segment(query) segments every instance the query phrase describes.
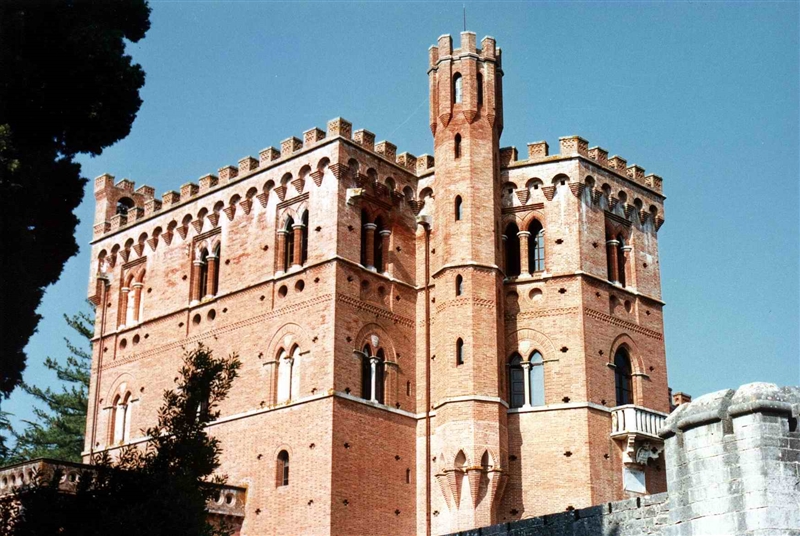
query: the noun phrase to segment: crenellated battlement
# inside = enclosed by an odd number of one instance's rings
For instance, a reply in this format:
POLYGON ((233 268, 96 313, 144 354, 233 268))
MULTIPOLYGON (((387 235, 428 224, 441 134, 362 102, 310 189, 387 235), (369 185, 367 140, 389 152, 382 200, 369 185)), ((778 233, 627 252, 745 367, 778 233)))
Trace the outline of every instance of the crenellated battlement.
POLYGON ((429 61, 430 67, 434 67, 440 60, 472 55, 485 60, 500 62, 501 50, 496 47, 496 39, 490 36, 485 36, 481 41, 481 48, 477 48, 476 33, 467 31, 460 34, 460 47, 453 50, 453 42, 451 34, 445 34, 439 37, 437 41, 437 45, 432 45, 429 49, 429 61))
POLYGON ((257 158, 249 155, 240 159, 237 166, 227 165, 219 168, 216 174, 207 174, 199 178, 197 182, 185 182, 178 191, 168 191, 162 194, 161 200, 155 199, 155 189, 147 185, 136 188, 135 182, 127 178, 115 183, 113 175, 103 174, 95 179, 96 208, 94 226, 94 239, 115 231, 161 211, 191 201, 197 196, 235 182, 272 167, 335 138, 344 138, 417 176, 428 174, 433 171, 434 161, 432 156, 424 155, 419 158, 408 152, 398 154, 396 145, 386 140, 375 143, 375 134, 365 129, 353 130, 352 123, 340 117, 328 121, 326 130, 315 127, 303 132, 302 139, 294 136, 281 141, 277 150, 273 145, 260 151, 257 158))
POLYGON ((617 155, 610 157, 608 151, 598 146, 589 148, 589 142, 582 137, 573 135, 559 138, 559 146, 560 152, 556 154, 549 154, 549 145, 544 141, 528 143, 528 158, 522 161, 518 160, 518 152, 515 146, 500 149, 500 161, 501 167, 547 162, 579 156, 593 162, 599 166, 650 190, 663 196, 663 178, 654 174, 647 175, 644 168, 635 164, 628 166, 627 160, 617 155))

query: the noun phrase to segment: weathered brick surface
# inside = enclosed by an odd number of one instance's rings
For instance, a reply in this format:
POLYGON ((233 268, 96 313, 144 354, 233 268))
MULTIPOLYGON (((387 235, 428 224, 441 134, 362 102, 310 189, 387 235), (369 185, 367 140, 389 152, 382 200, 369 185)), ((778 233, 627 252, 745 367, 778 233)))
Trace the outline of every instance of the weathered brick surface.
MULTIPOLYGON (((327 135, 315 129, 260 153, 260 160, 244 158, 225 181, 186 186, 144 210, 148 192, 104 174, 95 181, 96 211, 89 295, 99 306, 94 352, 86 451, 115 447, 110 436, 113 398, 131 392, 130 442, 141 438, 140 430, 154 423, 162 391, 172 386, 183 348, 202 342, 220 353, 238 352, 243 362, 242 374, 222 409, 223 421, 213 426, 226 448, 221 471, 254 489, 248 497, 243 534, 282 534, 280 520, 304 518, 296 533, 362 533, 373 527, 393 527, 392 534, 424 533, 429 519, 435 534, 623 498, 622 467, 625 446, 610 437, 611 409, 615 404, 613 354, 624 343, 632 355, 636 404, 658 411, 669 411, 656 230, 663 221, 663 196, 626 171, 600 162, 578 137, 563 155, 535 149, 529 159, 501 165, 499 141, 503 126, 501 56, 491 37, 478 43, 468 31, 457 49, 444 36, 431 52, 431 118, 435 158, 424 155, 411 164, 388 143, 375 145, 375 135, 340 118, 329 122, 327 135), (543 355, 545 407, 509 411, 508 360, 517 350, 527 358, 534 349, 543 355), (508 278, 502 235, 512 221, 524 232, 535 218, 544 226, 545 269, 508 278), (362 348, 376 343, 385 354, 384 404, 362 402, 362 348), (625 288, 608 281, 605 239, 609 228, 625 233, 630 249, 625 288), (190 299, 201 287, 203 250, 212 251, 220 244, 217 293, 190 299), (280 445, 291 449, 291 490, 257 483, 273 478, 280 445), (123 288, 131 274, 142 277, 137 321, 127 308, 123 288), (383 265, 370 270, 361 250, 369 232, 382 247, 383 265), (279 387, 282 351, 294 355, 289 403, 279 387), (308 258, 285 267, 286 248, 306 236, 308 258), (454 103, 455 74, 461 75, 462 102, 454 103), (463 364, 456 362, 457 339, 464 342, 463 364), (121 199, 132 217, 115 213, 121 199), (340 451, 349 436, 360 446, 340 451), (461 219, 455 219, 456 197, 461 197, 461 219), (457 277, 462 277, 464 291, 456 296, 457 277)), ((658 459, 646 470, 648 492, 665 489, 658 459)))

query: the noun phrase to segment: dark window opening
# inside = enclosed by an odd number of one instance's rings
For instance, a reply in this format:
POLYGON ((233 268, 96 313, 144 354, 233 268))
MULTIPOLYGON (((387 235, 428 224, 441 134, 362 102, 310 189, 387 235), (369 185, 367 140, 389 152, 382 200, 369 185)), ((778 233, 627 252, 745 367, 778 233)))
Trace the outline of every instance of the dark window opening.
POLYGON ((309 232, 308 234, 309 224, 309 214, 307 210, 303 213, 302 220, 303 225, 302 232, 301 264, 305 264, 308 259, 308 240, 309 232))
POLYGON ((462 295, 464 291, 464 287, 463 278, 461 275, 457 275, 456 280, 456 296, 460 296, 462 295))
POLYGON ((463 81, 462 76, 458 73, 456 73, 453 78, 453 93, 454 103, 462 103, 463 97, 463 81))
POLYGON ((518 226, 512 222, 507 225, 504 235, 506 237, 505 242, 505 273, 507 277, 515 277, 520 275, 521 268, 520 255, 520 243, 518 234, 519 230, 518 226))
POLYGON ((459 338, 456 343, 456 361, 457 365, 463 365, 465 362, 465 352, 463 339, 459 338))
POLYGON ((614 360, 615 370, 616 405, 618 406, 633 403, 632 376, 631 362, 628 352, 624 347, 620 347, 615 354, 614 360))
POLYGON ((455 220, 459 222, 462 218, 462 212, 463 202, 461 196, 456 196, 455 201, 455 220))
POLYGON ((530 226, 529 249, 529 265, 531 270, 535 272, 545 271, 544 230, 541 223, 537 220, 534 220, 530 226))
POLYGON ((361 397, 366 400, 370 400, 372 394, 371 390, 372 380, 372 370, 370 360, 371 349, 367 344, 363 350, 361 373, 362 377, 362 382, 361 397))
POLYGON ((280 488, 280 486, 287 486, 289 483, 289 455, 287 451, 283 450, 278 454, 277 473, 277 484, 280 488))
POLYGON ((461 138, 460 134, 456 134, 455 138, 454 139, 454 158, 457 159, 461 157, 461 138))
POLYGON ((524 370, 522 366, 522 358, 518 353, 514 353, 511 358, 509 368, 509 400, 511 408, 519 408, 523 406, 525 402, 524 375, 524 370))
POLYGON ((285 249, 285 264, 287 271, 294 263, 294 229, 293 231, 294 222, 293 218, 289 217, 286 222, 285 228, 286 232, 285 249))
POLYGON ((479 72, 477 75, 477 103, 480 107, 483 103, 483 95, 484 91, 483 86, 483 78, 479 72))

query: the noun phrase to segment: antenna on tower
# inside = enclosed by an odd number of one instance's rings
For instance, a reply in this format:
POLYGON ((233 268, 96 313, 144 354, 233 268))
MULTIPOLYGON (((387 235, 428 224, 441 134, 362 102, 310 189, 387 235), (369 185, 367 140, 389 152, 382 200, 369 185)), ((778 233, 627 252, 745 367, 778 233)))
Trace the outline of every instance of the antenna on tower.
POLYGON ((466 3, 462 4, 463 12, 463 28, 465 32, 466 30, 466 9, 465 4, 466 3))

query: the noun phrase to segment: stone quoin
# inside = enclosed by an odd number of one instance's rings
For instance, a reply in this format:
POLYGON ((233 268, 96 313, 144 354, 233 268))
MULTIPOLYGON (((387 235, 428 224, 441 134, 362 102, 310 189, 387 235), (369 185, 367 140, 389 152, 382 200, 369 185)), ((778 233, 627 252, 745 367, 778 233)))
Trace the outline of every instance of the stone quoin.
POLYGON ((219 354, 238 353, 244 365, 218 420, 208 429, 222 444, 221 470, 235 489, 240 534, 443 534, 666 491, 663 440, 657 433, 671 408, 666 369, 658 245, 665 210, 661 178, 577 136, 561 137, 555 155, 546 142, 529 143, 526 151, 499 145, 504 122, 502 53, 494 38, 463 32, 457 49, 447 34, 430 48, 428 68, 433 155, 414 156, 339 117, 271 147, 156 198, 153 188, 103 174, 94 181, 96 203, 89 296, 97 307, 85 456, 147 441, 141 430, 155 423, 163 391, 173 387, 184 349, 202 342, 219 354))

